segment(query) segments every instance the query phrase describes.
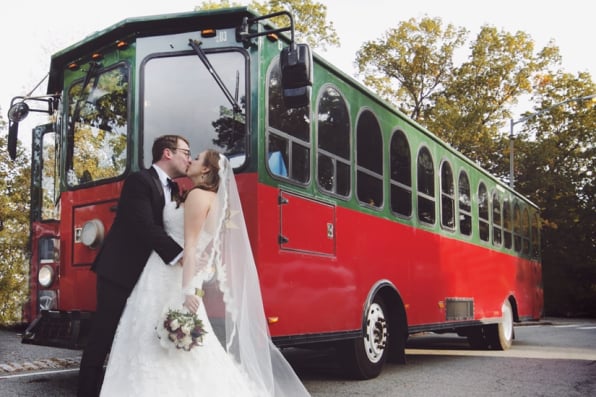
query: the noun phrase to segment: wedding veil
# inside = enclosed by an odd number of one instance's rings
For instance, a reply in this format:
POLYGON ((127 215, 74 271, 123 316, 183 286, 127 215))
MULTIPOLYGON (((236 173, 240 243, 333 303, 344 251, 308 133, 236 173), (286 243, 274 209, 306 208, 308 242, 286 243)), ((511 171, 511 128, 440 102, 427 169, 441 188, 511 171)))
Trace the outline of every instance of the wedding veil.
POLYGON ((216 269, 212 280, 203 282, 205 308, 218 337, 228 352, 254 383, 269 396, 309 396, 308 392, 285 358, 271 340, 265 315, 258 276, 249 240, 233 171, 228 159, 220 154, 219 167, 220 183, 215 202, 212 206, 205 222, 204 232, 211 234, 212 238, 206 249, 198 253, 203 268, 216 269))

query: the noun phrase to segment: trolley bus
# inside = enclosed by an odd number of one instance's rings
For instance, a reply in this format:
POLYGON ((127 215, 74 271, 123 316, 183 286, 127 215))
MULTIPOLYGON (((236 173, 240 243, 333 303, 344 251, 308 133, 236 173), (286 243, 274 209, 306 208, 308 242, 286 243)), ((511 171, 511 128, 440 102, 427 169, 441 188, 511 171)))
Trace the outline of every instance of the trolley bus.
POLYGON ((32 130, 31 244, 30 299, 25 309, 30 323, 22 342, 78 349, 84 347, 95 305, 95 275, 89 268, 114 218, 122 182, 131 171, 150 166, 152 139, 167 132, 188 136, 194 153, 210 147, 225 152, 234 166, 272 338, 279 347, 335 346, 348 373, 359 379, 377 377, 386 361, 404 362, 407 335, 425 331, 458 333, 479 349, 509 349, 514 338, 514 322, 540 319, 543 306, 540 253, 540 217, 536 206, 356 81, 303 45, 295 43, 292 16, 283 12, 261 17, 246 7, 131 18, 89 36, 52 56, 46 95, 14 97, 9 112, 9 154, 15 158, 18 124, 29 111, 47 112, 51 121, 32 130), (269 22, 274 15, 289 21, 280 28, 269 22))

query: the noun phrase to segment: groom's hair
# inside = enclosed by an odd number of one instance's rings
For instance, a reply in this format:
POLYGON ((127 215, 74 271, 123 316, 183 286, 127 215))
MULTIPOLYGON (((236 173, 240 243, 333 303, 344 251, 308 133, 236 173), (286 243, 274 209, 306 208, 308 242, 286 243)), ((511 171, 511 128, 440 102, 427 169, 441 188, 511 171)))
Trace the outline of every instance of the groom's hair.
POLYGON ((158 137, 155 139, 152 148, 152 163, 155 163, 161 159, 163 155, 164 149, 170 149, 174 150, 177 149, 178 140, 183 140, 187 145, 191 146, 188 141, 185 137, 178 135, 171 134, 158 137))

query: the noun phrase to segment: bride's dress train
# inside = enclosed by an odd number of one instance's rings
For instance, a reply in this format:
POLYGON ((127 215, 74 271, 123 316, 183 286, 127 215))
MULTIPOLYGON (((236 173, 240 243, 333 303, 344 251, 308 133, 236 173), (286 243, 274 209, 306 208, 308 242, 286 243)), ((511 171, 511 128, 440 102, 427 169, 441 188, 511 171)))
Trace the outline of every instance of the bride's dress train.
MULTIPOLYGON (((259 389, 238 366, 219 341, 206 314, 205 306, 202 302, 198 313, 207 331, 201 346, 194 347, 191 351, 172 349, 166 349, 160 345, 155 328, 162 318, 162 313, 165 305, 171 305, 175 308, 182 309, 183 296, 181 291, 182 279, 182 266, 166 266, 159 256, 153 252, 143 272, 129 299, 119 324, 110 355, 101 394, 106 397, 123 396, 219 396, 253 396, 260 397, 268 394, 259 389)), ((182 245, 184 224, 183 207, 177 208, 167 204, 164 210, 164 225, 167 232, 182 245)), ((199 243, 199 248, 207 246, 210 240, 202 231, 199 243)))

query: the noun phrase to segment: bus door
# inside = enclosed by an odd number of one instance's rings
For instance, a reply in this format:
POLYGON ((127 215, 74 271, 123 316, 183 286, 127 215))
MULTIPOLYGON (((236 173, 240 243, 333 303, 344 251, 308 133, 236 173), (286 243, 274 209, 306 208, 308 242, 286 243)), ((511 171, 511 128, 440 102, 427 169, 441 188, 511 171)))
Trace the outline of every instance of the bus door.
POLYGON ((280 224, 279 244, 282 250, 297 251, 307 253, 329 255, 334 256, 336 252, 335 223, 335 206, 291 193, 282 190, 279 194, 280 224))

